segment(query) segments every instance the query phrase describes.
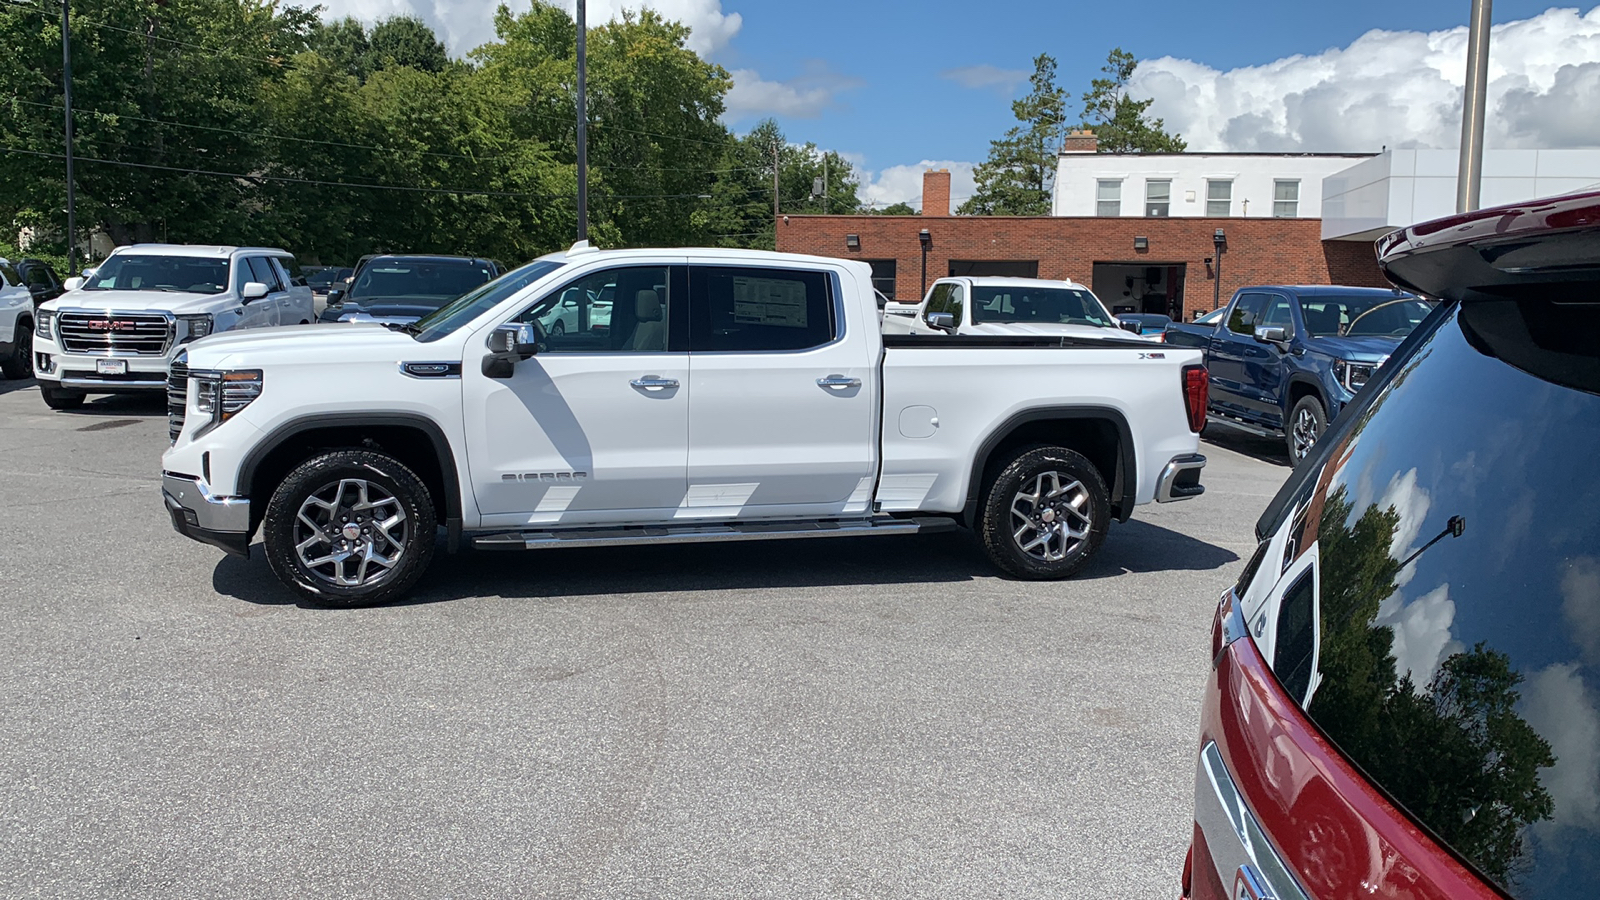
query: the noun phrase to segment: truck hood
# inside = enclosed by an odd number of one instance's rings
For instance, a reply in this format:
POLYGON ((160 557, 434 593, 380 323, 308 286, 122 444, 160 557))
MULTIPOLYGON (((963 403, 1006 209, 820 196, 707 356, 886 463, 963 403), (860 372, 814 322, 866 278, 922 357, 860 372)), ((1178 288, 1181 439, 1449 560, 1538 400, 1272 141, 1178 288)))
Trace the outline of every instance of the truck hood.
POLYGON ((134 312, 169 312, 175 314, 214 312, 240 305, 231 293, 207 294, 176 292, 125 290, 79 290, 69 292, 43 305, 45 309, 79 309, 134 312))
POLYGON ((1399 345, 1403 338, 1382 336, 1374 336, 1336 337, 1326 336, 1309 338, 1306 343, 1313 349, 1333 357, 1350 361, 1369 362, 1377 362, 1387 358, 1399 345))
POLYGON ((360 321, 375 320, 381 322, 407 323, 415 321, 438 310, 442 305, 398 300, 364 299, 351 301, 325 309, 321 321, 360 321))
POLYGON ((377 324, 338 323, 227 331, 200 339, 186 346, 190 368, 245 368, 278 364, 302 364, 324 362, 396 361, 419 352, 420 345, 408 334, 394 331, 377 324))
POLYGON ((1068 336, 1076 338, 1103 339, 1123 339, 1134 337, 1132 333, 1118 328, 1065 324, 1031 323, 979 323, 963 329, 959 333, 974 335, 1009 336, 1068 336))

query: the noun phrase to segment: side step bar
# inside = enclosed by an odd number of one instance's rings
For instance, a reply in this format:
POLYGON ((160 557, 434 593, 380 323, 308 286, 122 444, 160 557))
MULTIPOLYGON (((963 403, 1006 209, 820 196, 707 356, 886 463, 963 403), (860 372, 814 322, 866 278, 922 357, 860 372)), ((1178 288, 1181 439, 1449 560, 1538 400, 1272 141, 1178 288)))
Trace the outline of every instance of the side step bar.
POLYGON ((1215 424, 1231 428, 1261 437, 1275 439, 1283 439, 1284 435, 1280 432, 1269 429, 1229 417, 1212 414, 1207 415, 1207 424, 1215 424))
POLYGON ((883 534, 906 535, 951 530, 958 526, 953 519, 941 517, 923 517, 907 519, 879 516, 865 519, 816 521, 758 521, 709 524, 662 525, 560 530, 536 530, 484 533, 472 536, 472 545, 479 550, 522 550, 557 548, 606 547, 633 545, 857 536, 883 534))

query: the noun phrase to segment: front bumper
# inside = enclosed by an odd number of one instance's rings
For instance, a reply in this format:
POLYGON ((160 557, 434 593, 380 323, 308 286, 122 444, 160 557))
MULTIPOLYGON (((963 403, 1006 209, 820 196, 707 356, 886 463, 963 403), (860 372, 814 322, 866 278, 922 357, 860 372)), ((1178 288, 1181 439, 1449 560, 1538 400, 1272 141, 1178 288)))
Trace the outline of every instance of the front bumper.
POLYGON ((1157 502, 1171 502, 1188 499, 1199 496, 1206 490, 1199 482, 1200 472, 1206 464, 1206 458, 1199 454, 1187 454, 1175 457, 1164 467, 1158 480, 1155 498, 1157 502))
POLYGON ((165 392, 169 361, 176 351, 161 355, 97 355, 66 353, 54 342, 36 338, 32 349, 36 356, 36 378, 61 388, 99 394, 119 393, 165 392), (119 360, 126 364, 126 371, 118 374, 99 374, 97 361, 119 360))
POLYGON ((175 530, 191 539, 215 546, 233 555, 248 558, 250 541, 250 506, 248 498, 213 496, 199 480, 190 476, 163 472, 162 479, 163 499, 175 530))

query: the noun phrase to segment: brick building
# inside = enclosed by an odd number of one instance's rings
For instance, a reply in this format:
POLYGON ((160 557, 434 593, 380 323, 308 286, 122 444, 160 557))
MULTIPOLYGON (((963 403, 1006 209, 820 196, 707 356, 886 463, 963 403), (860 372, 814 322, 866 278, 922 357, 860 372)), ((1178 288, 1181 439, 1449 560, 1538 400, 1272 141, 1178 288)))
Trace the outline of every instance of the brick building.
POLYGON ((872 263, 875 283, 885 294, 903 303, 920 301, 925 283, 947 275, 1009 275, 1072 280, 1089 285, 1115 311, 1163 312, 1189 319, 1227 301, 1237 287, 1267 283, 1387 286, 1376 264, 1372 240, 1322 240, 1319 218, 1169 217, 1165 218, 1044 216, 1036 217, 950 216, 950 173, 932 170, 924 175, 922 216, 781 215, 776 231, 777 250, 863 260, 872 263), (1216 238, 1220 228, 1223 239, 1219 273, 1216 238), (926 253, 920 235, 928 232, 926 253))

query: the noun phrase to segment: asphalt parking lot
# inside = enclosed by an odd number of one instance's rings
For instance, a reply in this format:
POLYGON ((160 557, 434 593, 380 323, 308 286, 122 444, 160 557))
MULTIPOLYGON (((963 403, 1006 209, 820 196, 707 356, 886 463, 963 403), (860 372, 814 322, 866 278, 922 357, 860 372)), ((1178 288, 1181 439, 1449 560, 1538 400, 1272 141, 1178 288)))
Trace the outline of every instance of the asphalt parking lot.
POLYGON ((159 502, 159 455, 167 440, 161 399, 95 399, 79 413, 50 413, 30 382, 0 382, 0 578, 6 611, 0 689, 0 897, 1174 897, 1189 833, 1198 706, 1215 598, 1243 565, 1255 518, 1289 471, 1276 443, 1244 437, 1205 443, 1207 495, 1189 503, 1145 507, 1113 532, 1090 571, 1069 583, 1030 584, 997 578, 968 534, 441 557, 407 605, 348 612, 297 607, 259 557, 239 561, 174 534, 159 502))

